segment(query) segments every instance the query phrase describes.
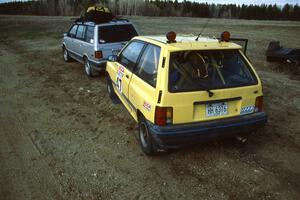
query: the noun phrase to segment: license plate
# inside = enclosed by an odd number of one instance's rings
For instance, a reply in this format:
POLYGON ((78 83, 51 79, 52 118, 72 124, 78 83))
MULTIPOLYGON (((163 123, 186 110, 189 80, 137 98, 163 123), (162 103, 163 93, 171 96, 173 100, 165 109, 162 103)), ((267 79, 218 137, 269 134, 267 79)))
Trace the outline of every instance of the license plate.
POLYGON ((216 103, 210 104, 206 104, 206 116, 209 117, 213 117, 227 115, 228 113, 228 104, 225 102, 221 103, 216 103))

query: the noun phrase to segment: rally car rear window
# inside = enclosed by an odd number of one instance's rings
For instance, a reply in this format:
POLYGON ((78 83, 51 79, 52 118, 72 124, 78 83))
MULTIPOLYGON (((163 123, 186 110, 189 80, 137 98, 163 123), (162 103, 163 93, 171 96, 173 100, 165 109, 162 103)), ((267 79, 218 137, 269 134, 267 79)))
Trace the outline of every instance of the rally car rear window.
POLYGON ((138 35, 134 27, 130 24, 126 25, 119 25, 103 26, 99 27, 99 42, 102 43, 107 43, 122 42, 131 40, 134 37, 138 35))
POLYGON ((202 90, 227 88, 254 85, 258 83, 257 79, 252 70, 244 58, 238 50, 209 50, 205 51, 186 51, 172 52, 170 56, 169 69, 169 92, 181 92, 202 90))

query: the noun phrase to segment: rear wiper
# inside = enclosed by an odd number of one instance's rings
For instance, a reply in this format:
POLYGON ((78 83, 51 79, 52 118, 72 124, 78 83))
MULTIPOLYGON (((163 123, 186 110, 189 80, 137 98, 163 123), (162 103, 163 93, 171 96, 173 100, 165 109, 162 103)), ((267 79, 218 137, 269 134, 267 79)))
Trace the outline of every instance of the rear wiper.
POLYGON ((196 86, 200 85, 204 91, 205 90, 207 92, 209 97, 215 96, 214 95, 214 93, 210 90, 204 87, 201 83, 196 83, 198 82, 193 81, 192 77, 191 79, 192 81, 191 82, 196 86))
POLYGON ((208 92, 209 97, 211 97, 215 94, 213 92, 208 89, 205 90, 208 92))
POLYGON ((208 94, 209 97, 211 97, 215 94, 213 92, 204 86, 204 85, 197 81, 196 84, 193 80, 193 78, 189 73, 188 75, 190 79, 188 79, 188 81, 197 87, 198 87, 199 84, 202 88, 201 89, 205 90, 208 94))
MULTIPOLYGON (((201 88, 201 89, 205 90, 208 94, 209 98, 210 97, 214 96, 214 93, 210 90, 206 88, 205 87, 204 85, 200 83, 195 81, 192 76, 188 73, 187 74, 188 78, 187 80, 194 85, 198 87, 200 84, 201 88)), ((185 70, 184 68, 183 70, 185 70)))
POLYGON ((198 83, 195 83, 193 80, 192 82, 193 78, 184 68, 182 68, 180 64, 177 64, 177 61, 174 61, 175 65, 174 66, 186 79, 189 82, 193 84, 198 87, 198 84, 200 85, 203 87, 201 88, 208 92, 209 97, 211 97, 215 94, 213 92, 206 88, 200 83, 196 84, 198 83))

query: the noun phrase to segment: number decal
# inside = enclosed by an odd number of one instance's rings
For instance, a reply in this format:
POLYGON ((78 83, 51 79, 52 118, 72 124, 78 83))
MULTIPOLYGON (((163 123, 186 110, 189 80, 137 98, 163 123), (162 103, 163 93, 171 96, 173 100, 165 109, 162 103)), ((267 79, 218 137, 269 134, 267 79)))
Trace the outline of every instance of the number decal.
POLYGON ((119 91, 122 93, 122 80, 124 73, 125 68, 121 65, 120 65, 118 69, 117 74, 116 85, 119 91))
POLYGON ((118 76, 117 78, 116 85, 119 91, 122 93, 122 78, 121 80, 118 76))

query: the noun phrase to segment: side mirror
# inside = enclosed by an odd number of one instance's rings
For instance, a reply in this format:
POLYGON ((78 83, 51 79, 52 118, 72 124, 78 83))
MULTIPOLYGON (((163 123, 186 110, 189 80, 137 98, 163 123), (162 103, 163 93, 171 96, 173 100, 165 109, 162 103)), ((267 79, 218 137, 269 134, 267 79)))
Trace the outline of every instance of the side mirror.
POLYGON ((63 37, 67 37, 68 35, 68 33, 63 33, 63 37))
POLYGON ((116 55, 110 55, 108 58, 108 60, 112 62, 116 62, 118 58, 118 56, 116 55))

